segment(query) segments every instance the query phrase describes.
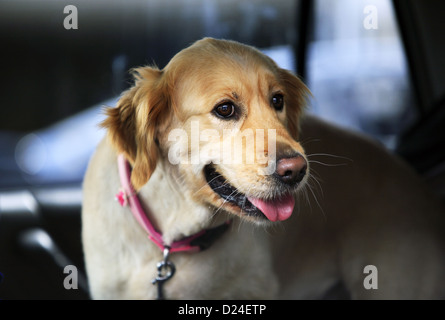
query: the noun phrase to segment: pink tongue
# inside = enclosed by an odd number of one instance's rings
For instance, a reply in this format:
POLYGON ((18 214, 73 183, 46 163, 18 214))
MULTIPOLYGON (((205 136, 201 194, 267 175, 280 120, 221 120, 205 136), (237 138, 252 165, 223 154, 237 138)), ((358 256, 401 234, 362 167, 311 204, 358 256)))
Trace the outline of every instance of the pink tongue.
POLYGON ((248 197, 248 200, 256 207, 271 221, 282 221, 288 219, 291 215, 293 211, 295 203, 294 196, 290 195, 285 196, 285 197, 269 201, 255 198, 248 197))

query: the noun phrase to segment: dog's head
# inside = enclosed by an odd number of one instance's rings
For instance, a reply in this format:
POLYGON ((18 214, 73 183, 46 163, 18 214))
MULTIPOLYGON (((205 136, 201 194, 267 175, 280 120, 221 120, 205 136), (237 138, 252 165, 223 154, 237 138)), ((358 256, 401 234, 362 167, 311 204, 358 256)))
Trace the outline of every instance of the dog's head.
POLYGON ((229 41, 206 38, 197 42, 177 54, 163 70, 151 67, 135 68, 135 85, 123 94, 116 108, 107 109, 108 118, 102 123, 108 130, 108 135, 118 152, 124 153, 133 166, 132 182, 137 191, 147 182, 156 167, 161 165, 170 174, 174 176, 178 188, 187 193, 189 198, 203 206, 217 208, 255 222, 285 220, 291 215, 294 205, 294 194, 307 181, 308 165, 304 151, 298 141, 298 125, 308 92, 304 84, 291 73, 278 67, 271 59, 252 47, 229 41))

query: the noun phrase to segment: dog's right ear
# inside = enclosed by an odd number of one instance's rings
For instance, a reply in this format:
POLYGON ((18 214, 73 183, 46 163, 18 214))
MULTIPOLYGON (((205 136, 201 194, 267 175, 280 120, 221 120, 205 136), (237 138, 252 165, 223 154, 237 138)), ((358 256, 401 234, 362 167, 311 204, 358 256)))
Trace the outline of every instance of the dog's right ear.
POLYGON ((135 189, 138 190, 148 181, 156 166, 158 154, 158 148, 156 142, 156 129, 160 122, 163 115, 167 113, 169 108, 168 95, 162 84, 162 71, 156 68, 148 67, 134 69, 135 85, 130 89, 122 94, 115 108, 108 108, 106 111, 107 118, 102 122, 101 126, 108 129, 108 137, 118 153, 123 153, 133 167, 131 177, 131 181, 135 189))

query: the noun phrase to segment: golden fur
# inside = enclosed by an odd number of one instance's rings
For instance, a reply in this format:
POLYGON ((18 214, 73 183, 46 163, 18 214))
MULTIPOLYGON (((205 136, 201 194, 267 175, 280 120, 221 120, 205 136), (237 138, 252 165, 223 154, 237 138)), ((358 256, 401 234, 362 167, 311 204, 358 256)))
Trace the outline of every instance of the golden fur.
MULTIPOLYGON (((445 253, 440 229, 442 218, 439 204, 414 173, 401 162, 367 139, 341 130, 313 118, 302 116, 308 91, 300 80, 254 48, 234 42, 205 38, 177 54, 162 71, 152 66, 135 69, 135 85, 123 94, 116 107, 107 109, 107 118, 103 124, 109 134, 101 143, 89 166, 84 182, 83 239, 86 262, 92 296, 96 298, 130 298, 151 299, 156 296, 156 288, 150 283, 156 273, 156 262, 162 259, 162 253, 150 242, 127 208, 123 208, 111 200, 120 187, 116 161, 117 154, 123 152, 133 167, 131 180, 157 229, 162 232, 166 243, 222 223, 229 218, 234 218, 231 229, 209 249, 200 253, 177 253, 171 257, 177 267, 177 275, 164 285, 167 298, 181 299, 240 298, 322 298, 340 283, 353 298, 444 298, 445 253), (272 176, 257 174, 268 165, 258 160, 292 152, 300 154, 310 165, 302 182, 294 190, 297 202, 294 213, 290 219, 277 225, 247 214, 234 204, 225 201, 209 187, 202 172, 208 162, 217 163, 217 169, 238 192, 266 199, 280 194, 280 187, 272 176), (228 144, 248 130, 276 130, 276 152, 267 143, 255 149, 254 163, 218 163, 215 158, 220 152, 223 132, 228 129, 234 130, 228 144), (216 104, 225 100, 234 101, 239 108, 237 118, 229 121, 218 119, 212 112, 216 104), (205 151, 205 161, 194 161, 188 147, 193 146, 193 126, 197 122, 201 133, 212 132, 207 138, 199 140, 199 149, 205 151), (379 288, 372 290, 363 288, 363 267, 374 264, 379 270, 379 288), (270 106, 271 95, 277 92, 284 96, 284 109, 278 112, 270 106), (173 140, 169 134, 178 127, 188 133, 188 140, 173 140), (174 165, 168 160, 170 150, 178 150, 179 158, 189 160, 174 165)), ((242 147, 244 159, 249 155, 245 136, 242 147)))

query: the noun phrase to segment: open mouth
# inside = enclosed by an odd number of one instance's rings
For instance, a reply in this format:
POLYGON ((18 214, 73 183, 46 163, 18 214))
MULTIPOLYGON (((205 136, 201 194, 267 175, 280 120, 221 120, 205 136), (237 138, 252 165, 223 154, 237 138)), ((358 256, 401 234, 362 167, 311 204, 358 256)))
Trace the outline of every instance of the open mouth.
POLYGON ((227 202, 237 206, 248 216, 263 219, 267 219, 271 221, 281 221, 285 220, 291 216, 295 203, 294 197, 289 193, 278 198, 269 200, 251 197, 244 194, 230 184, 224 176, 217 172, 213 165, 205 165, 204 171, 207 182, 211 189, 223 199, 227 202))

